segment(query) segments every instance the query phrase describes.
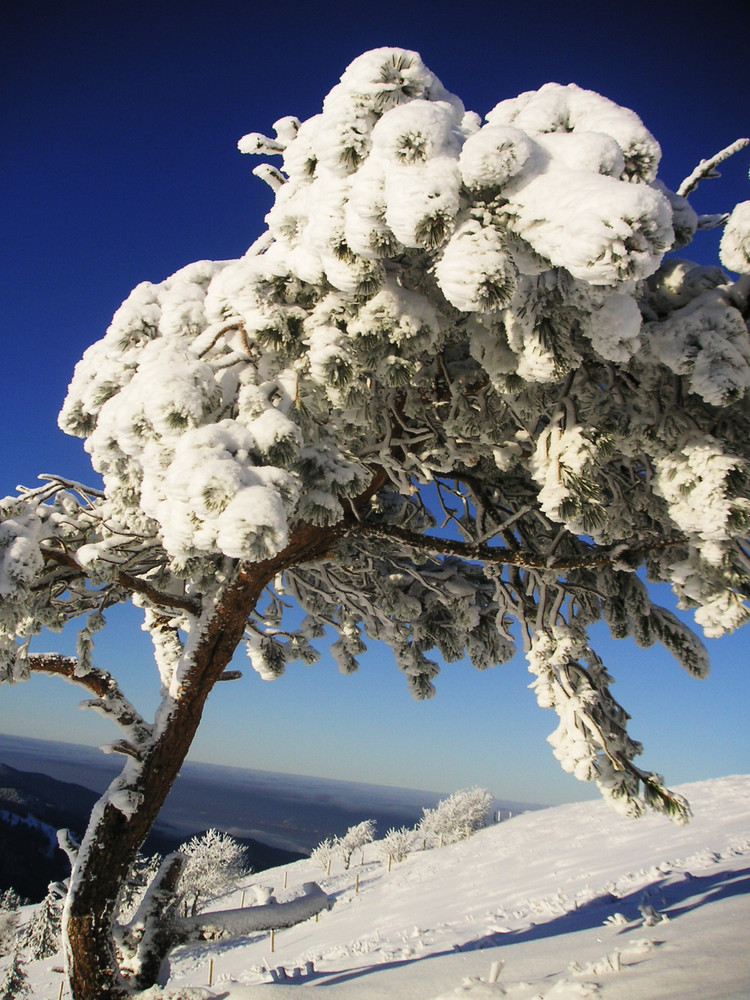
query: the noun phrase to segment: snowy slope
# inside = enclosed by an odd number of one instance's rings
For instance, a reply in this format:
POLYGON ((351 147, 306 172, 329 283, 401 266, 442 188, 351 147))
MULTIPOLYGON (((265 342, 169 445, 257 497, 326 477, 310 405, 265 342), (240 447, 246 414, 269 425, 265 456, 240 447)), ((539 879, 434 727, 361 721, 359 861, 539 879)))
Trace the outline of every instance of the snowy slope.
MULTIPOLYGON (((388 872, 372 844, 366 849, 365 864, 325 877, 307 860, 286 868, 289 889, 283 890, 284 868, 264 872, 246 883, 271 886, 279 900, 290 898, 302 883, 315 878, 336 902, 316 920, 276 933, 273 954, 268 933, 239 941, 184 947, 173 952, 165 996, 226 998, 230 1000, 299 997, 299 987, 325 987, 325 995, 356 1000, 431 1000, 436 997, 466 996, 473 1000, 504 995, 520 1000, 562 1000, 593 995, 608 1000, 744 1000, 750 997, 750 775, 698 783, 683 787, 696 815, 690 826, 678 827, 655 815, 629 822, 600 803, 581 803, 525 814, 487 829, 461 844, 415 853, 388 872), (650 926, 639 906, 667 917, 650 926), (494 963, 505 962, 496 984, 487 983, 494 963)), ((61 977, 50 970, 60 961, 53 959, 29 967, 39 1000, 56 997, 61 977)), ((240 889, 214 904, 217 909, 240 905, 240 889)))

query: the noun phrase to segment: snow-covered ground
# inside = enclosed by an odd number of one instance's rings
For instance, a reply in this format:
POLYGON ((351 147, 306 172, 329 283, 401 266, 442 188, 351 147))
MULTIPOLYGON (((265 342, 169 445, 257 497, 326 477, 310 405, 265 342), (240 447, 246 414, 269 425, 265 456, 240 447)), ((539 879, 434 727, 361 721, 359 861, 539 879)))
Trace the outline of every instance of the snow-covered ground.
MULTIPOLYGON (((239 907, 242 887, 249 901, 255 884, 271 887, 279 901, 292 897, 304 881, 317 880, 336 902, 318 919, 275 933, 272 952, 270 934, 174 950, 165 991, 149 991, 148 996, 237 1000, 298 998, 300 988, 325 987, 325 995, 350 1000, 429 1000, 452 997, 564 1000, 595 995, 603 1000, 748 1000, 750 991, 750 775, 697 783, 682 788, 696 815, 687 827, 677 827, 658 815, 635 821, 623 819, 602 803, 581 803, 524 814, 486 829, 460 844, 417 852, 388 871, 374 844, 365 849, 364 863, 326 877, 308 861, 261 873, 209 908, 239 907)), ((59 997, 59 957, 27 966, 35 998, 47 1000, 59 997)))

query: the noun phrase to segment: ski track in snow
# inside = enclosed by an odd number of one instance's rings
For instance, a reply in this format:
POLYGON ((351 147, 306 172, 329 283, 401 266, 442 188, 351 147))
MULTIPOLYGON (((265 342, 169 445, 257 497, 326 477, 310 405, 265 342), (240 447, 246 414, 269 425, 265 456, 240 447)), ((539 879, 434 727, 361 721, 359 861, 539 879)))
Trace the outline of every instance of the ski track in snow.
MULTIPOLYGON (((358 851, 349 871, 336 870, 327 878, 308 861, 259 873, 243 885, 269 885, 280 902, 298 894, 302 882, 316 880, 336 901, 332 909, 315 920, 276 933, 272 954, 268 932, 234 941, 183 947, 172 952, 167 988, 143 996, 240 1000, 299 997, 299 988, 323 986, 328 994, 353 1000, 441 1000, 506 996, 516 1000, 574 1000, 595 995, 602 1000, 746 1000, 750 995, 750 959, 746 929, 750 924, 750 775, 698 783, 684 788, 696 816, 687 827, 677 827, 655 814, 638 821, 623 819, 600 802, 580 803, 524 814, 475 834, 468 842, 414 853, 389 871, 370 844, 360 865, 358 851), (213 961, 213 985, 208 989, 209 961, 213 961), (285 869, 289 888, 282 889, 285 869)), ((38 1000, 56 999, 61 977, 50 972, 60 958, 29 965, 38 1000)), ((239 907, 242 886, 212 904, 211 909, 239 907)))

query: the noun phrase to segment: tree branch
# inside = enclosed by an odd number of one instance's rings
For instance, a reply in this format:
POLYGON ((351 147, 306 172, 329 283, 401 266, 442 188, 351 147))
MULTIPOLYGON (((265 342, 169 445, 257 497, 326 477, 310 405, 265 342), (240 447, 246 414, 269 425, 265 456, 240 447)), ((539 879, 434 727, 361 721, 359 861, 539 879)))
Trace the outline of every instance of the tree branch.
POLYGON ((98 697, 96 702, 90 703, 106 714, 112 717, 121 726, 125 728, 135 727, 138 737, 144 739, 151 735, 151 728, 123 695, 115 678, 106 671, 91 666, 84 674, 77 673, 79 667, 77 658, 51 653, 30 654, 27 659, 28 667, 31 672, 57 676, 86 688, 98 697))
POLYGON ((136 969, 135 986, 145 989, 156 980, 162 961, 173 945, 174 925, 178 900, 177 887, 187 859, 185 855, 175 852, 165 858, 132 919, 127 926, 119 929, 120 945, 136 969))
POLYGON ((565 571, 608 565, 635 556, 681 544, 686 544, 687 540, 682 534, 637 541, 631 545, 620 544, 607 549, 592 548, 584 555, 559 559, 482 543, 470 543, 424 535, 396 526, 387 526, 358 523, 349 525, 345 534, 371 536, 401 542, 411 547, 441 555, 454 555, 468 560, 514 566, 525 569, 565 571))
POLYGON ((205 913, 190 917, 178 917, 175 922, 175 943, 183 944, 191 941, 208 940, 219 940, 244 936, 260 931, 290 927, 332 907, 334 901, 314 882, 306 882, 303 886, 304 894, 289 901, 280 903, 275 902, 238 909, 205 913))
POLYGON ((676 192, 680 197, 685 197, 693 191, 701 180, 705 178, 714 178, 719 176, 715 169, 719 164, 735 153, 747 146, 750 142, 749 138, 741 138, 720 151, 712 157, 701 161, 695 169, 682 182, 676 192))
POLYGON ((118 571, 117 582, 126 589, 144 596, 157 606, 172 608, 185 611, 196 616, 201 613, 201 606, 199 602, 188 598, 164 593, 146 582, 124 571, 118 571))
MULTIPOLYGON (((118 570, 116 576, 116 582, 125 589, 146 597, 157 606, 183 610, 194 615, 199 615, 201 610, 199 602, 186 597, 164 593, 145 581, 123 570, 118 570)), ((41 551, 44 557, 73 570, 84 578, 88 575, 74 557, 64 550, 58 549, 45 548, 41 551)))

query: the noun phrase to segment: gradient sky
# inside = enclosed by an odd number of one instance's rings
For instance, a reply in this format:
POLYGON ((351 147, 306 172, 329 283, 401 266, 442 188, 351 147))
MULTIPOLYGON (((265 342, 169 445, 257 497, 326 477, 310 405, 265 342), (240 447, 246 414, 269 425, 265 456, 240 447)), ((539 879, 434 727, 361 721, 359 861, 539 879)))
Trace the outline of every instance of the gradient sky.
MULTIPOLYGON (((482 115, 501 100, 550 81, 579 83, 637 111, 663 146, 662 179, 673 188, 701 160, 750 131, 750 77, 740 3, 715 2, 692 17, 685 3, 445 2, 294 3, 98 0, 94 2, 6 0, 0 13, 0 344, 0 496, 48 471, 93 482, 81 445, 58 432, 55 420, 74 365, 86 347, 103 334, 114 310, 139 280, 160 280, 194 259, 238 257, 261 232, 271 190, 250 174, 257 161, 238 154, 235 142, 248 131, 267 132, 281 116, 310 117, 354 56, 386 44, 416 49, 449 90, 482 115)), ((219 686, 212 695, 191 757, 198 760, 445 791, 480 783, 499 796, 548 803, 590 796, 592 789, 561 773, 544 739, 557 720, 536 707, 523 659, 481 674, 462 662, 445 668, 431 702, 413 702, 386 649, 373 647, 359 674, 342 679, 328 657, 314 667, 293 666, 278 683, 264 684, 248 667, 244 681, 219 686)), ((647 745, 641 765, 662 771, 671 784, 750 770, 748 632, 710 643, 714 675, 703 683, 690 679, 666 653, 603 640, 598 646, 619 681, 615 693, 634 717, 632 733, 647 745)), ((0 728, 4 733, 97 744, 115 735, 102 719, 75 711, 81 694, 73 687, 38 678, 0 693, 0 728)), ((136 614, 119 611, 97 647, 99 663, 121 674, 126 693, 146 712, 157 694, 149 647, 136 614)), ((720 212, 750 197, 747 150, 723 166, 721 179, 703 183, 692 201, 700 212, 720 212)), ((717 239, 707 234, 689 253, 710 263, 717 239)), ((69 652, 74 639, 66 634, 55 647, 69 652)))

